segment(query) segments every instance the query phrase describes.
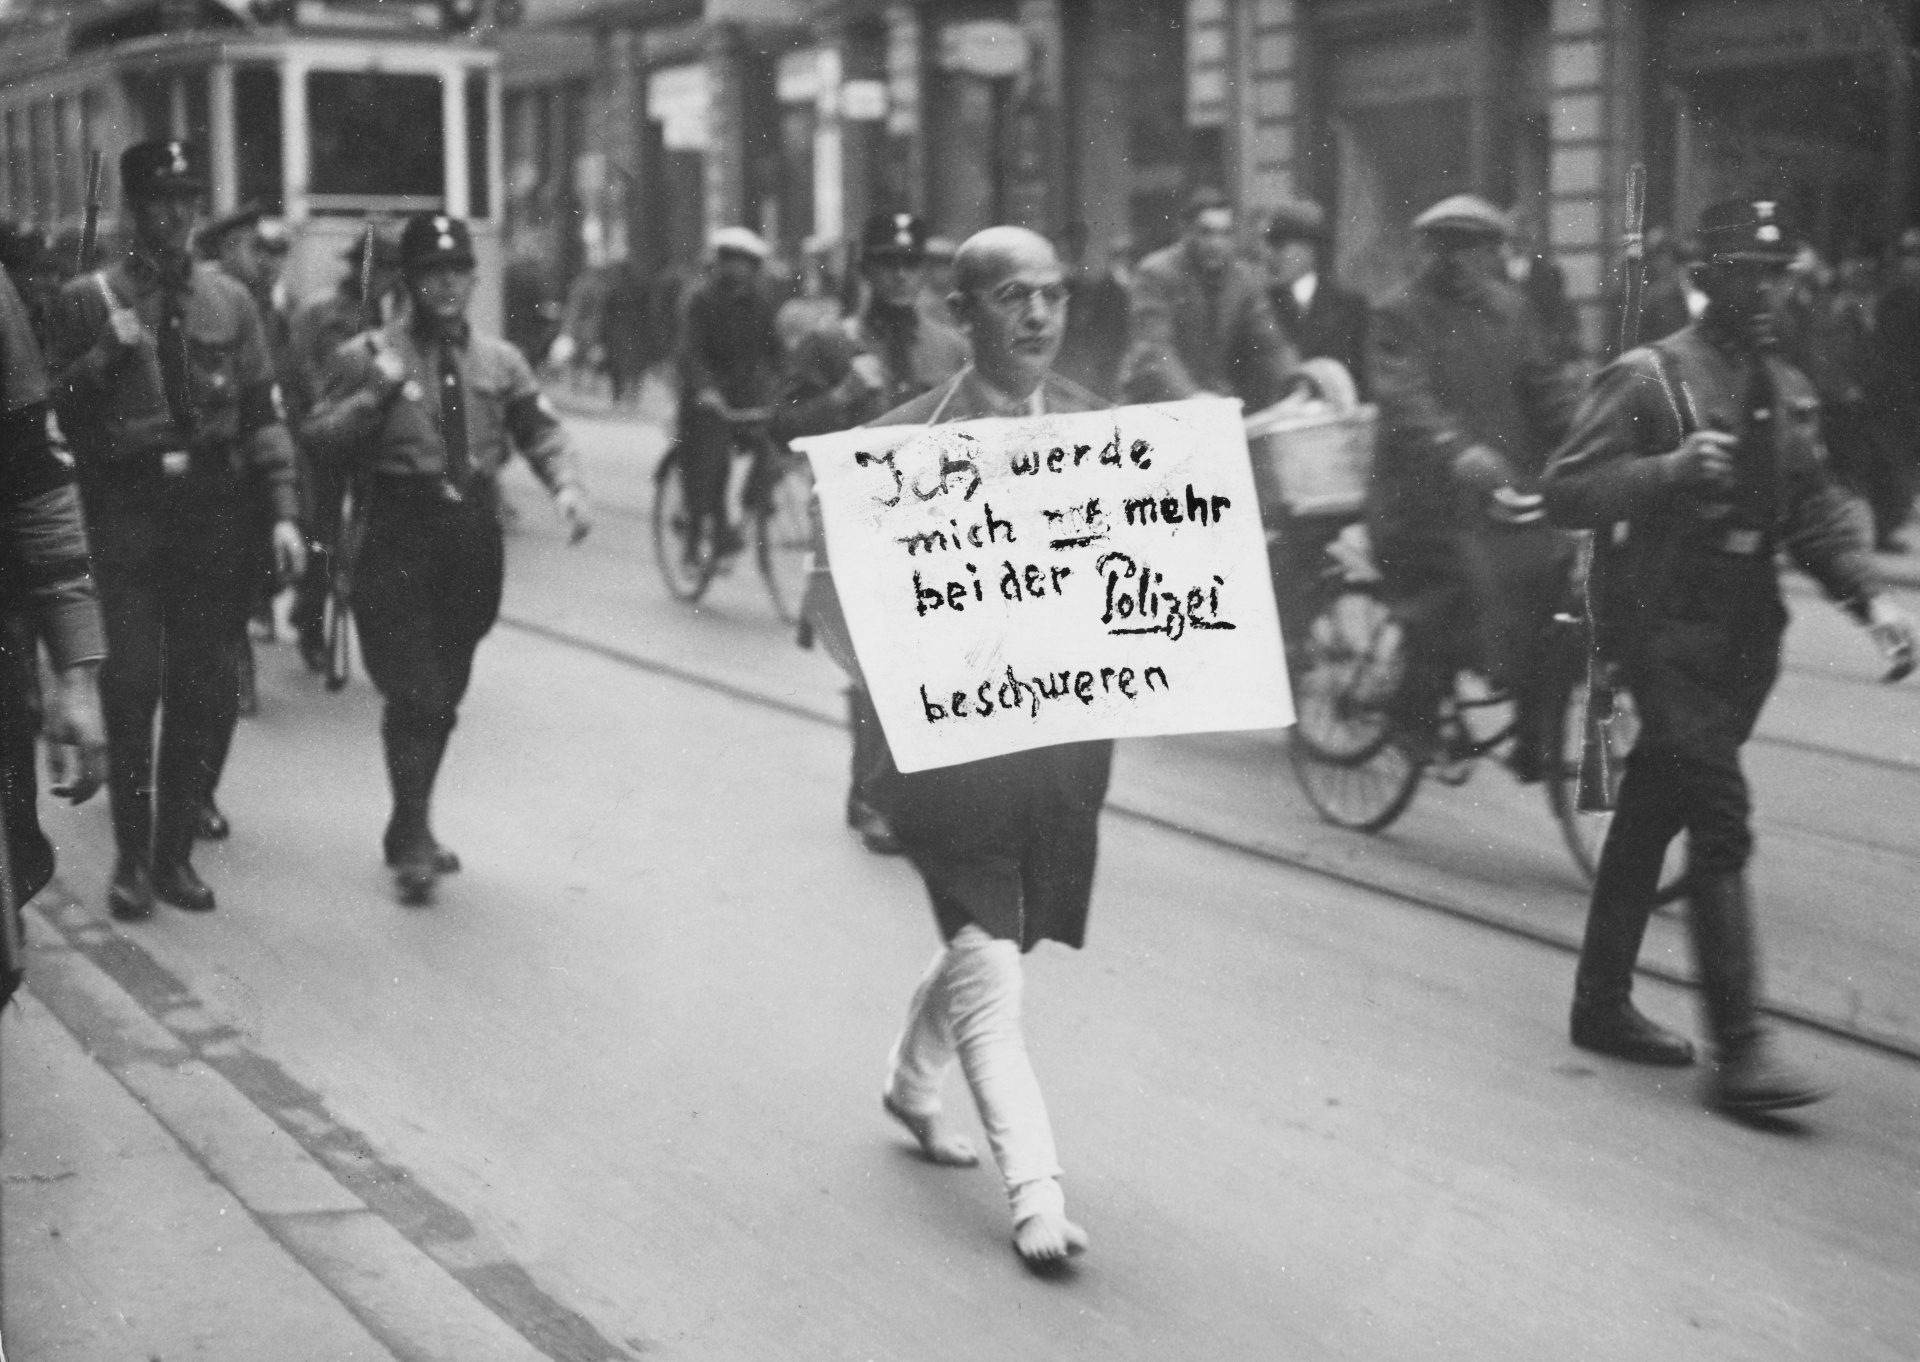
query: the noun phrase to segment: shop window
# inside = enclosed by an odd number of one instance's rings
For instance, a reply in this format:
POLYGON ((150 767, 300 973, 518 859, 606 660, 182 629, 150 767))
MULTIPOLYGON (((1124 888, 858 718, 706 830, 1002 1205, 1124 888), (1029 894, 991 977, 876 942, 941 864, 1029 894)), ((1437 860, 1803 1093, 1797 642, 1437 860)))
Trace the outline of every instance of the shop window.
POLYGON ((433 75, 349 72, 313 72, 307 83, 308 120, 311 131, 310 190, 313 210, 323 213, 360 213, 370 208, 399 212, 438 207, 445 201, 444 128, 441 79, 433 75))
POLYGON ((239 203, 259 203, 271 214, 284 212, 283 185, 283 131, 281 113, 281 77, 278 68, 265 65, 246 65, 235 69, 234 93, 237 196, 239 203))
POLYGON ((492 199, 490 145, 490 75, 482 70, 467 73, 465 87, 469 192, 469 215, 475 219, 492 216, 492 199))

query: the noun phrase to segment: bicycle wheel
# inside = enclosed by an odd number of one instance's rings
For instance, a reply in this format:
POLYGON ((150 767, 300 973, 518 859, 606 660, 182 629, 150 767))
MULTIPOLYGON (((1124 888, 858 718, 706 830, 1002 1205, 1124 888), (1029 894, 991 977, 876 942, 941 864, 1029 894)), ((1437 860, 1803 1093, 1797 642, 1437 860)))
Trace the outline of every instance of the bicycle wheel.
POLYGON ((710 583, 717 567, 711 544, 699 541, 698 522, 688 503, 678 449, 667 453, 656 471, 651 522, 656 561, 669 593, 676 599, 689 603, 698 601, 710 583))
MULTIPOLYGON (((1579 772, 1583 754, 1588 684, 1583 673, 1559 708, 1557 727, 1548 750, 1544 774, 1549 803, 1575 865, 1589 882, 1594 878, 1612 813, 1582 813, 1577 808, 1579 772)), ((1616 796, 1625 761, 1639 732, 1639 722, 1630 696, 1624 689, 1615 692, 1613 717, 1606 726, 1612 795, 1616 796)), ((1670 847, 1662 873, 1656 903, 1665 904, 1680 898, 1686 891, 1683 851, 1678 837, 1670 847)))
POLYGON ((754 517, 756 559, 776 613, 785 624, 797 623, 807 577, 812 541, 810 470, 805 457, 783 453, 777 456, 780 462, 764 503, 754 517))
POLYGON ((1334 594, 1314 616, 1301 652, 1295 685, 1296 723, 1289 747, 1289 761, 1305 795, 1323 819, 1340 826, 1371 833, 1386 827, 1409 806, 1423 771, 1392 738, 1386 706, 1404 677, 1403 634, 1387 606, 1370 588, 1347 585, 1334 594))
POLYGON ((1331 762, 1315 752, 1309 743, 1301 742, 1298 728, 1289 746, 1289 757, 1297 780, 1310 803, 1325 821, 1347 828, 1372 834, 1390 825, 1410 804, 1424 771, 1396 742, 1382 742, 1365 759, 1331 762))
POLYGON ((1295 740, 1324 762, 1362 764, 1381 750, 1390 731, 1385 705, 1404 677, 1401 629, 1384 603, 1369 588, 1343 587, 1316 612, 1299 653, 1294 684, 1296 717, 1295 740))

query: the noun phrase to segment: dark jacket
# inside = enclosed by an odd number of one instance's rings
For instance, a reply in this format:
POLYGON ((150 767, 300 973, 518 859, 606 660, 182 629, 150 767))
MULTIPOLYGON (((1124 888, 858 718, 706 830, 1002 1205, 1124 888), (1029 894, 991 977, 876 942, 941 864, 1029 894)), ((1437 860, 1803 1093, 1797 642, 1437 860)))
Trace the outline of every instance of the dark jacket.
POLYGON ((260 316, 247 290, 211 265, 197 262, 175 280, 162 279, 160 269, 137 256, 119 264, 77 277, 62 289, 57 327, 58 349, 52 360, 54 398, 86 485, 155 460, 165 452, 184 449, 198 459, 224 460, 236 474, 250 474, 265 491, 277 519, 298 518, 293 449, 274 396, 275 378, 260 316), (165 391, 157 344, 167 295, 182 292, 187 355, 187 411, 174 412, 165 391), (135 309, 149 337, 134 349, 115 348, 107 337, 109 293, 119 306, 135 309))
POLYGON ((1178 400, 1204 392, 1240 397, 1252 411, 1279 399, 1297 359, 1277 326, 1266 293, 1264 275, 1243 260, 1231 259, 1212 276, 1198 269, 1186 244, 1177 243, 1143 259, 1134 274, 1130 322, 1131 340, 1119 383, 1127 400, 1137 402, 1178 400))
POLYGON ((901 315, 876 314, 871 306, 860 317, 839 319, 805 333, 793 349, 775 432, 782 440, 852 428, 908 401, 952 377, 967 365, 968 349, 964 337, 917 309, 901 309, 901 315), (851 374, 854 358, 869 354, 880 360, 886 386, 879 392, 841 387, 851 374))
POLYGON ((24 305, 10 281, 0 272, 0 602, 10 611, 23 606, 30 612, 57 668, 63 669, 105 656, 104 630, 89 562, 89 546, 74 478, 73 464, 50 419, 47 378, 24 305))
POLYGON ((1742 402, 1739 361, 1715 345, 1697 323, 1653 347, 1638 348, 1603 371, 1585 397, 1566 440, 1552 458, 1542 483, 1550 516, 1565 527, 1597 530, 1592 596, 1609 646, 1633 650, 1665 623, 1703 626, 1714 621, 1785 624, 1776 600, 1757 622, 1749 606, 1726 588, 1726 571, 1744 558, 1771 581, 1773 549, 1784 549, 1835 599, 1863 618, 1874 588, 1866 539, 1826 469, 1817 396, 1806 377, 1778 358, 1767 361, 1779 396, 1771 513, 1761 517, 1759 539, 1729 540, 1741 531, 1697 493, 1673 486, 1653 457, 1676 449, 1691 429, 1737 429, 1742 402), (1667 359, 1664 383, 1655 348, 1667 359))
POLYGON ((1566 431, 1579 390, 1551 355, 1519 293, 1501 282, 1462 286, 1441 273, 1429 270, 1381 304, 1373 313, 1371 371, 1381 422, 1369 493, 1369 519, 1379 548, 1390 555, 1398 542, 1448 539, 1458 528, 1451 471, 1453 460, 1471 444, 1490 445, 1508 460, 1524 490, 1531 484, 1566 431))
POLYGON ((1275 285, 1268 291, 1279 329, 1301 360, 1324 357, 1336 360, 1349 369, 1364 401, 1371 393, 1368 359, 1369 305, 1364 296, 1323 276, 1319 276, 1310 304, 1304 311, 1299 307, 1290 285, 1275 285))
MULTIPOLYGON (((1097 850, 1098 819, 1109 780, 1113 743, 1105 740, 1045 747, 909 774, 892 773, 877 792, 908 855, 927 885, 939 930, 946 940, 970 922, 997 938, 1016 941, 1024 951, 1049 938, 1077 948, 1084 943, 1097 850)), ((877 426, 916 425, 1025 414, 1007 405, 969 369, 871 423, 877 426)), ((1071 382, 1050 375, 1042 390, 1043 410, 1057 413, 1099 410, 1106 404, 1071 382)), ((838 600, 829 587, 815 596, 833 617, 841 617, 838 600)), ((845 631, 844 618, 820 626, 845 631)))
POLYGON ((751 408, 775 401, 785 357, 775 322, 776 308, 761 288, 751 287, 737 291, 722 289, 713 278, 696 287, 686 299, 682 313, 679 357, 681 393, 691 395, 710 387, 719 392, 731 408, 751 408))

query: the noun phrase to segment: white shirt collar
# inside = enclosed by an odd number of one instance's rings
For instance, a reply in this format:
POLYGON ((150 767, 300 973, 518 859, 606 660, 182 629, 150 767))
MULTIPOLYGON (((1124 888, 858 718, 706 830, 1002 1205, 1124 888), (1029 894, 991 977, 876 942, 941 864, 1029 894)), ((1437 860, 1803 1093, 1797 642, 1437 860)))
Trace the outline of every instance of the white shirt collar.
POLYGON ((1304 312, 1310 308, 1317 291, 1317 271, 1308 271, 1294 280, 1291 285, 1291 292, 1298 307, 1304 312))

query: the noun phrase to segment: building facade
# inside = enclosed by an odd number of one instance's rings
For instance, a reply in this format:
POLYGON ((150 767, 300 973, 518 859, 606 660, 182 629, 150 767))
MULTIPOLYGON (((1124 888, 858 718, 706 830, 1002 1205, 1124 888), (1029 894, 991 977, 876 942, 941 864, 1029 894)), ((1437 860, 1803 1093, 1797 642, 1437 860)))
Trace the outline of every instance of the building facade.
POLYGON ((1469 189, 1520 211, 1563 267, 1597 350, 1602 299, 1615 261, 1628 165, 1650 168, 1650 222, 1685 226, 1707 201, 1736 191, 1779 197, 1825 251, 1878 249, 1915 218, 1914 0, 598 0, 529 0, 526 26, 504 46, 510 232, 521 248, 582 262, 631 257, 651 267, 697 262, 707 233, 730 222, 754 226, 792 258, 808 243, 842 242, 874 207, 912 207, 954 239, 992 222, 1019 222, 1053 234, 1082 227, 1094 253, 1147 250, 1172 238, 1184 195, 1202 183, 1227 189, 1250 237, 1267 210, 1296 194, 1322 200, 1335 218, 1335 268, 1366 291, 1390 288, 1412 265, 1411 217, 1439 197, 1469 189))

